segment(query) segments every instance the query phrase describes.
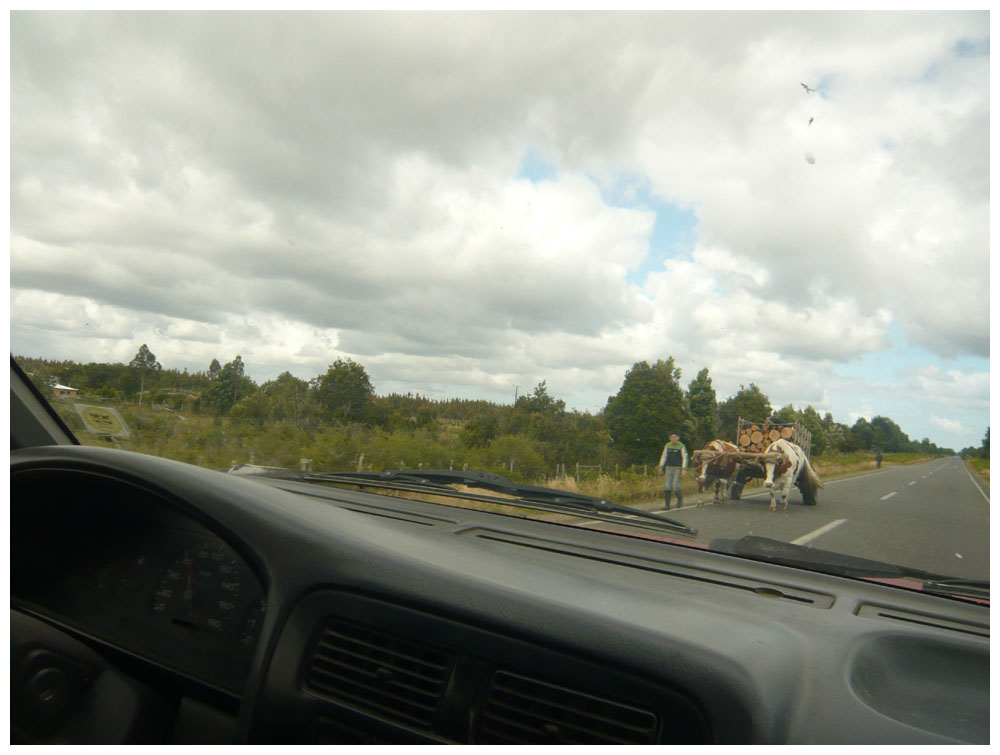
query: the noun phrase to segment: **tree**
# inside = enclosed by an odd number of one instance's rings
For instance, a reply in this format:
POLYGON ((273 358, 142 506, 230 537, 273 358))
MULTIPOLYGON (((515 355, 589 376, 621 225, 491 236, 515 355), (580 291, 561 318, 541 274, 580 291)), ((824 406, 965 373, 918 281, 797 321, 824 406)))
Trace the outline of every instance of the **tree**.
POLYGON ((872 419, 870 425, 872 430, 874 449, 892 452, 902 452, 916 450, 915 445, 894 421, 884 416, 877 416, 872 419))
POLYGON ((234 359, 221 368, 212 384, 205 392, 202 397, 202 401, 213 411, 219 414, 225 414, 244 397, 252 393, 255 389, 254 382, 244 375, 244 364, 239 354, 234 359))
POLYGON ((141 407, 143 391, 146 377, 149 373, 161 371, 162 367, 146 344, 142 344, 136 355, 129 364, 130 369, 138 372, 140 378, 139 397, 138 407, 141 407))
POLYGON ((363 366, 349 359, 338 359, 329 367, 327 372, 312 381, 313 393, 318 404, 330 417, 346 421, 361 421, 365 416, 367 407, 374 393, 370 380, 363 366))
POLYGON ((979 454, 980 458, 989 459, 989 454, 990 432, 989 427, 988 427, 984 436, 979 454))
POLYGON ((773 413, 769 398, 752 382, 748 388, 741 385, 739 391, 719 406, 720 431, 721 437, 732 442, 736 442, 737 425, 739 418, 755 422, 764 423, 773 413))
POLYGON ((806 429, 810 432, 811 438, 811 455, 822 455, 828 447, 827 434, 824 424, 818 412, 810 405, 802 412, 799 420, 806 429))
POLYGON ((860 417, 851 428, 850 433, 850 443, 847 450, 871 450, 874 445, 874 432, 869 422, 864 417, 860 417))
POLYGON ((155 356, 150 350, 146 344, 142 344, 136 355, 129 364, 130 368, 148 371, 159 371, 163 369, 155 356))
POLYGON ((789 423, 801 421, 801 413, 796 410, 793 405, 789 404, 775 412, 772 416, 781 423, 789 423))
POLYGON ((715 439, 717 435, 717 413, 718 407, 716 395, 707 367, 701 370, 689 385, 687 395, 687 404, 691 415, 693 434, 691 441, 692 448, 702 448, 709 442, 715 439))
POLYGON ((495 438, 499 436, 499 424, 495 414, 485 414, 465 424, 459 434, 459 442, 466 448, 485 448, 495 438))
POLYGON ((268 381, 261 386, 260 392, 268 398, 268 411, 271 418, 278 421, 290 421, 297 425, 304 420, 311 403, 308 382, 294 376, 286 370, 274 380, 268 381))
MULTIPOLYGON (((605 421, 616 448, 632 463, 641 463, 657 459, 669 433, 682 432, 691 423, 680 384, 681 370, 675 367, 673 356, 665 360, 658 360, 653 366, 644 361, 636 363, 626 374, 619 392, 608 400, 604 411, 605 421)), ((690 437, 684 440, 690 444, 690 437)))
POLYGON ((559 413, 565 411, 565 401, 554 399, 549 395, 547 390, 546 381, 542 380, 535 388, 532 394, 519 396, 515 404, 516 407, 525 409, 528 412, 534 414, 546 414, 559 413))

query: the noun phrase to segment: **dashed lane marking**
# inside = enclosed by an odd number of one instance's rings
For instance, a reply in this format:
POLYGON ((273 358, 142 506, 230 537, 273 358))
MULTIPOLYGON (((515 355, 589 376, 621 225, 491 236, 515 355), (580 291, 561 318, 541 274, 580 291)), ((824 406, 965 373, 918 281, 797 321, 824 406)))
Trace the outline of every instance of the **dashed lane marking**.
POLYGON ((802 545, 811 541, 823 535, 847 521, 846 519, 839 519, 831 522, 824 526, 797 539, 792 541, 792 544, 802 545))
POLYGON ((880 500, 886 500, 897 494, 897 491, 894 491, 880 498, 880 500))

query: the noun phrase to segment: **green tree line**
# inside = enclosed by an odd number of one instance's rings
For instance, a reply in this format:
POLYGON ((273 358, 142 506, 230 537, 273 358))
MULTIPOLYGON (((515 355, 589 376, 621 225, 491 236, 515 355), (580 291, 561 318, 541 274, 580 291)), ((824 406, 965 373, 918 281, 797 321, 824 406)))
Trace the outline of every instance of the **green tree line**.
POLYGON ((154 453, 171 443, 184 446, 173 454, 195 462, 226 465, 223 448, 252 451, 257 462, 289 467, 302 458, 313 458, 314 468, 341 469, 365 460, 385 468, 422 464, 427 468, 455 466, 506 471, 514 476, 530 480, 554 471, 558 464, 599 466, 608 470, 655 464, 668 433, 677 431, 691 451, 718 437, 734 442, 738 417, 753 421, 801 422, 812 433, 812 455, 867 451, 953 454, 928 440, 912 441, 891 418, 860 419, 850 426, 812 408, 776 407, 754 382, 719 401, 708 368, 702 368, 686 386, 673 357, 653 363, 637 362, 626 372, 619 390, 597 414, 566 409, 565 401, 551 395, 545 380, 511 404, 462 399, 436 400, 414 394, 378 396, 364 367, 351 359, 336 359, 325 372, 306 381, 287 372, 259 385, 246 375, 241 355, 224 364, 214 358, 203 373, 163 368, 145 343, 129 364, 81 363, 15 357, 43 393, 58 383, 78 389, 81 400, 99 400, 137 410, 131 415, 154 453), (143 406, 212 420, 186 426, 201 428, 197 437, 159 438, 167 429, 137 413, 143 406))

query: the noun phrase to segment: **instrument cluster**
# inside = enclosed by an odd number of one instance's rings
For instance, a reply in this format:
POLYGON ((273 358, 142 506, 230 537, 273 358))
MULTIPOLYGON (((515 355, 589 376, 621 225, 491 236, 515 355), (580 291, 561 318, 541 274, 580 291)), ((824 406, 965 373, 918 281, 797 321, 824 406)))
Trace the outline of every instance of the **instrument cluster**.
POLYGON ((15 531, 28 534, 12 543, 14 569, 11 581, 13 603, 72 629, 226 691, 239 693, 246 678, 267 605, 263 588, 252 568, 228 543, 151 492, 103 477, 63 472, 36 472, 12 478, 12 500, 19 499, 12 516, 23 520, 15 531))

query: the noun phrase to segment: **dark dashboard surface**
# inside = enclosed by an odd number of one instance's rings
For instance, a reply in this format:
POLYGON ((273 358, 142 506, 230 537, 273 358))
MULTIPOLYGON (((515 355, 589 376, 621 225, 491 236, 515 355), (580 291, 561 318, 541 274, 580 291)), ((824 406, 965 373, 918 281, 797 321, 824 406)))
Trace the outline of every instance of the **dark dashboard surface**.
POLYGON ((251 568, 231 546, 161 496, 137 484, 120 481, 102 474, 51 471, 16 475, 12 481, 12 498, 32 504, 13 508, 12 529, 19 534, 12 541, 12 591, 26 606, 42 610, 80 630, 107 640, 230 692, 239 693, 249 671, 252 654, 266 607, 261 582, 251 568))
POLYGON ((644 540, 358 492, 245 479, 137 454, 80 447, 23 450, 12 453, 12 608, 67 634, 107 658, 130 657, 129 672, 153 687, 170 677, 168 741, 206 738, 214 720, 227 739, 252 742, 801 743, 921 743, 986 742, 989 738, 989 607, 644 540), (177 733, 194 705, 206 712, 192 731, 177 733))

